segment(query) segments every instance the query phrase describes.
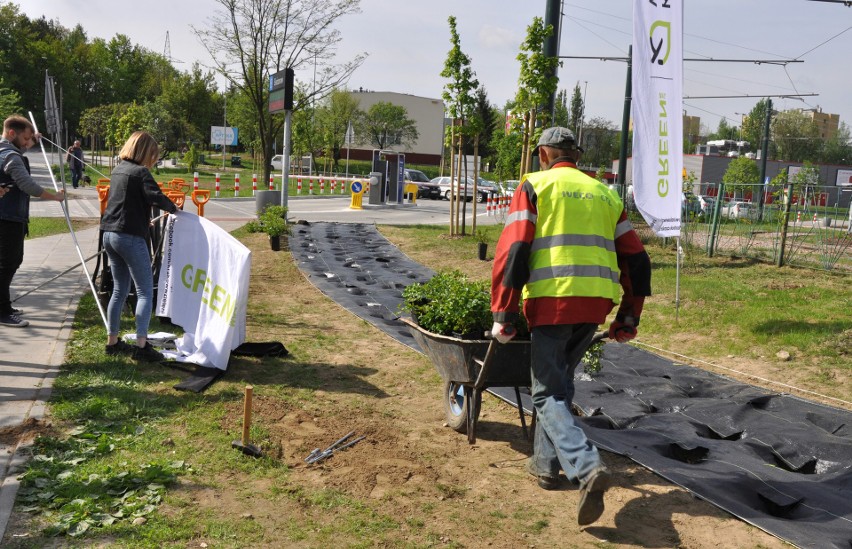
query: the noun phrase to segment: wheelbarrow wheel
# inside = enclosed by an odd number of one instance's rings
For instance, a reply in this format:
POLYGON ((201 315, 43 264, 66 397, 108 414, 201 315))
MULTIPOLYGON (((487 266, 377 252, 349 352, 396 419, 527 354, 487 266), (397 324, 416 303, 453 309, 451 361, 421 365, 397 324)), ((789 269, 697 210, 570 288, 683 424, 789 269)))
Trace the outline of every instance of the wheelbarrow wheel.
MULTIPOLYGON (((463 434, 467 432, 468 407, 470 403, 469 393, 463 385, 454 381, 446 381, 444 387, 444 402, 446 413, 446 418, 448 426, 454 430, 463 434)), ((481 399, 481 393, 477 393, 475 409, 475 413, 478 415, 481 399)))

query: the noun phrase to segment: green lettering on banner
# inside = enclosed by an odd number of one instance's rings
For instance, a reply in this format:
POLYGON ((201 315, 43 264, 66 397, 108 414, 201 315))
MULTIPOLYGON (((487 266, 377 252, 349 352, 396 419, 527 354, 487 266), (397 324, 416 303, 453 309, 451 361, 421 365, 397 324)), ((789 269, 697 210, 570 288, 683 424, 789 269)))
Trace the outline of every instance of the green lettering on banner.
POLYGON ((192 290, 194 293, 198 292, 198 286, 206 283, 206 271, 198 269, 195 276, 193 285, 192 290))
POLYGON ((658 103, 660 108, 658 130, 658 162, 659 166, 658 175, 659 176, 657 190, 659 196, 663 197, 667 196, 669 189, 668 179, 669 173, 669 151, 667 119, 667 100, 665 92, 659 93, 659 101, 658 103))
POLYGON ((226 293, 222 287, 217 284, 214 287, 210 297, 209 305, 212 310, 217 313, 221 315, 221 310, 217 309, 217 301, 221 300, 223 295, 226 293))
POLYGON ((193 269, 192 265, 187 264, 181 271, 181 280, 183 284, 187 289, 191 288, 192 275, 191 273, 193 269), (188 281, 186 277, 187 271, 190 271, 190 278, 188 281))
POLYGON ((195 269, 192 265, 188 264, 183 267, 181 274, 181 281, 185 287, 195 293, 199 293, 199 286, 201 286, 201 302, 206 305, 215 313, 224 319, 232 326, 236 323, 233 316, 236 304, 234 297, 228 290, 208 279, 206 271, 201 269, 195 269))

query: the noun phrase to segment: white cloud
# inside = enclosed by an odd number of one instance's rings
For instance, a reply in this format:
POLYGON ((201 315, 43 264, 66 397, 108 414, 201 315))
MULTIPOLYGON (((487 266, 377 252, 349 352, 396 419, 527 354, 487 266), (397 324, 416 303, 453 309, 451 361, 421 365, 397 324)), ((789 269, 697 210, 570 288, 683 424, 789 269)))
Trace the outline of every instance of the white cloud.
POLYGON ((508 48, 517 49, 522 39, 511 30, 488 24, 484 24, 480 29, 478 35, 479 43, 483 46, 492 49, 508 48))

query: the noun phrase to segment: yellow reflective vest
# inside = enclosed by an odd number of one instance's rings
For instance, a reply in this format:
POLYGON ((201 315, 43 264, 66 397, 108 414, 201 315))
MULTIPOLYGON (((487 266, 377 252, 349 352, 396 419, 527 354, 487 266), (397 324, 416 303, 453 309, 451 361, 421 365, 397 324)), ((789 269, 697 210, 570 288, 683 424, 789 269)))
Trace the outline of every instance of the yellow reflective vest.
POLYGON ((529 264, 530 277, 523 291, 524 299, 544 297, 598 297, 611 299, 614 304, 620 302, 621 290, 615 245, 615 228, 624 207, 616 192, 574 168, 559 167, 529 174, 526 179, 532 186, 537 197, 537 210, 535 235, 531 247, 529 264))

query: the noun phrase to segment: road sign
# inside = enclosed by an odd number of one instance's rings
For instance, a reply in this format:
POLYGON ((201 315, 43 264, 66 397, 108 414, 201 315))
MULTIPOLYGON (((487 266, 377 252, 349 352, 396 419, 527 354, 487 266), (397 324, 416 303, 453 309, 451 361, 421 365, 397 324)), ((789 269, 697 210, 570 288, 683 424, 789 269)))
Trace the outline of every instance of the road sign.
POLYGON ((211 126, 210 141, 210 145, 215 145, 238 146, 238 128, 234 127, 229 127, 211 126))

